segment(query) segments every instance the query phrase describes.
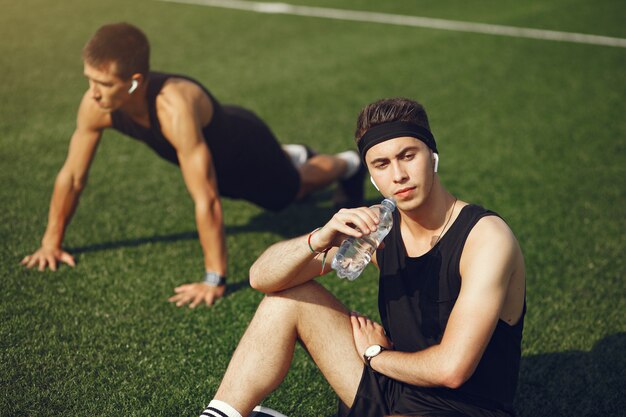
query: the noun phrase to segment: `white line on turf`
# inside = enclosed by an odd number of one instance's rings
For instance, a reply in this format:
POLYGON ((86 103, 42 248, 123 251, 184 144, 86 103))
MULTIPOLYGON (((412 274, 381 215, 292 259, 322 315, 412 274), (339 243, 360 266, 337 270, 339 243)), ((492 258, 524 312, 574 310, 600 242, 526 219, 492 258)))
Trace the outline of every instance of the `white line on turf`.
POLYGON ((269 3, 238 0, 159 0, 163 1, 251 11, 261 13, 294 15, 342 20, 387 24, 475 33, 514 37, 568 42, 626 48, 626 39, 595 35, 507 26, 458 21, 413 16, 337 9, 290 5, 285 3, 269 3))

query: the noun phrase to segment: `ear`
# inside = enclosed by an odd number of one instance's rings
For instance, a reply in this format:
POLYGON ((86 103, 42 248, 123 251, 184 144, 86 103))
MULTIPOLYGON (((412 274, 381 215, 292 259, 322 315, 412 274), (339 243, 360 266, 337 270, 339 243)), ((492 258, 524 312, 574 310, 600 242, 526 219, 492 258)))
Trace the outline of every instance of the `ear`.
POLYGON ((370 180, 373 185, 376 189, 376 190, 380 192, 379 188, 375 182, 373 178, 373 177, 370 176, 370 180))
POLYGON ((131 80, 131 85, 128 91, 129 94, 131 94, 138 88, 139 84, 139 83, 136 79, 132 79, 134 80, 131 80))
POLYGON ((140 84, 143 80, 143 76, 140 74, 136 73, 135 75, 134 73, 131 79, 131 85, 128 91, 130 95, 131 94, 138 88, 140 84))
POLYGON ((435 173, 438 171, 439 157, 437 153, 433 153, 434 169, 433 169, 435 173))

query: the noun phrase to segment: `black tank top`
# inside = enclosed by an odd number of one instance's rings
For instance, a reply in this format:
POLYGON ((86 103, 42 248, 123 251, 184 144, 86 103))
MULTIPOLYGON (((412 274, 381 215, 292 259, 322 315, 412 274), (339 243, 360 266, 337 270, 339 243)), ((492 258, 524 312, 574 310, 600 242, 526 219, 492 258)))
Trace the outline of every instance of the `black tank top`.
POLYGON ((274 152, 280 152, 280 147, 265 124, 253 113, 237 106, 221 105, 203 85, 193 79, 186 76, 156 72, 150 72, 148 79, 147 98, 150 126, 147 128, 133 121, 128 115, 121 111, 111 112, 112 127, 122 133, 146 144, 164 159, 174 164, 179 164, 175 148, 163 135, 156 108, 156 99, 166 81, 170 78, 181 78, 197 84, 207 94, 213 105, 213 115, 209 124, 202 129, 203 136, 210 150, 216 173, 220 195, 234 198, 250 198, 250 191, 242 187, 240 178, 252 175, 259 175, 259 169, 254 166, 254 160, 259 158, 259 153, 263 154, 265 145, 259 146, 259 141, 263 138, 278 150, 274 152))
MULTIPOLYGON (((379 309, 383 326, 398 351, 415 352, 440 343, 448 320, 461 288, 460 260, 464 245, 471 230, 482 217, 497 214, 474 204, 463 207, 458 217, 444 236, 428 253, 416 258, 408 257, 401 235, 399 213, 394 213, 394 226, 384 241, 385 247, 377 251, 377 258, 380 269, 379 290, 379 309)), ((439 388, 443 395, 471 404, 486 408, 499 409, 512 412, 520 365, 522 332, 525 307, 519 322, 512 327, 500 319, 492 337, 473 375, 458 389, 439 388)))
POLYGON ((166 81, 173 77, 188 80, 200 86, 210 99, 212 103, 214 113, 211 121, 203 130, 204 136, 213 154, 220 154, 228 149, 219 138, 228 134, 228 124, 222 107, 209 91, 201 84, 186 76, 154 72, 150 72, 148 79, 147 98, 150 126, 147 128, 133 121, 128 115, 121 111, 111 112, 113 128, 133 138, 145 143, 163 158, 172 163, 178 165, 178 160, 175 148, 171 144, 164 136, 162 132, 156 109, 156 99, 166 81))

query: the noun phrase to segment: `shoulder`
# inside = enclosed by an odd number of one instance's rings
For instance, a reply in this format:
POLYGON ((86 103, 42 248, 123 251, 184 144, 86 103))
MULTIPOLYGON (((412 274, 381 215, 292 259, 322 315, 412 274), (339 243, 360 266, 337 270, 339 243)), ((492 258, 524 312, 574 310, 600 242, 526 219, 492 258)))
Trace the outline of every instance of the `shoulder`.
POLYGON ((210 98, 201 86, 197 83, 184 78, 172 77, 167 79, 156 98, 156 107, 157 113, 162 124, 167 125, 169 121, 181 117, 192 117, 203 126, 207 124, 212 114, 213 108, 210 98))
POLYGON ((470 232, 466 244, 467 248, 481 247, 484 246, 491 247, 501 245, 510 246, 517 242, 515 237, 512 231, 506 222, 500 217, 496 215, 486 215, 478 220, 477 222, 470 232))
POLYGON ((495 267, 498 265, 503 268, 512 267, 522 259, 522 253, 514 233, 503 219, 495 215, 488 215, 480 218, 468 235, 461 257, 461 269, 463 270, 469 267, 476 267, 485 268, 491 266, 495 267))
POLYGON ((157 106, 166 106, 170 105, 185 106, 192 106, 200 102, 204 98, 208 98, 206 94, 200 85, 190 80, 182 78, 172 77, 167 79, 157 97, 157 106))

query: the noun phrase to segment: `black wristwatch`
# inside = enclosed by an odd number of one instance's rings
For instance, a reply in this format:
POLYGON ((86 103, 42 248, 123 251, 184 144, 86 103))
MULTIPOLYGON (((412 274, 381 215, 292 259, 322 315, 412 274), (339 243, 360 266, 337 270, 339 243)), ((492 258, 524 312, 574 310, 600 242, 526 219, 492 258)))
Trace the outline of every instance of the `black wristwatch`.
POLYGON ((363 355, 363 357, 368 367, 371 367, 370 363, 372 359, 384 351, 388 349, 380 345, 370 345, 365 351, 363 355))
POLYGON ((225 285, 226 281, 226 276, 220 275, 219 273, 212 271, 206 271, 204 277, 203 282, 211 286, 221 286, 225 285))

